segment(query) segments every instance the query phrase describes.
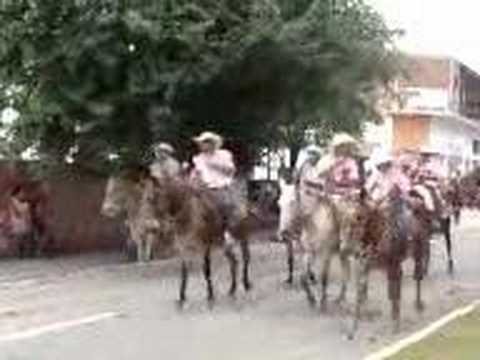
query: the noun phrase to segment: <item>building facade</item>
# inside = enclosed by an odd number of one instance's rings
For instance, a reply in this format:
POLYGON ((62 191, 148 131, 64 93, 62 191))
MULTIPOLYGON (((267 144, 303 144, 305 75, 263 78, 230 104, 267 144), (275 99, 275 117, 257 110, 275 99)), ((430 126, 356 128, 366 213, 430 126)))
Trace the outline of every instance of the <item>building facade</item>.
POLYGON ((379 126, 371 125, 367 126, 364 139, 379 146, 385 147, 396 153, 408 150, 418 151, 422 149, 427 149, 439 154, 450 171, 456 170, 467 171, 478 165, 480 158, 480 75, 455 59, 444 57, 422 56, 410 56, 407 65, 407 76, 395 84, 396 90, 399 95, 399 100, 390 108, 383 124, 379 126))

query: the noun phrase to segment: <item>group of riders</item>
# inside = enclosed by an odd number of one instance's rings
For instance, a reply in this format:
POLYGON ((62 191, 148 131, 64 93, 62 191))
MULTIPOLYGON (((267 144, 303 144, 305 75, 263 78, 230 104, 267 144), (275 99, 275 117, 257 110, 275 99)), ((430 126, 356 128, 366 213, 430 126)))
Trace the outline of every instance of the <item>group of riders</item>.
MULTIPOLYGON (((318 198, 326 195, 340 206, 344 200, 352 201, 364 197, 372 206, 380 208, 388 205, 392 197, 399 199, 405 208, 412 207, 421 210, 425 216, 435 219, 452 206, 452 202, 447 202, 446 191, 453 182, 451 178, 443 169, 435 152, 425 149, 415 152, 407 152, 396 156, 384 150, 375 151, 369 156, 363 144, 347 133, 336 133, 326 151, 315 145, 308 146, 299 157, 293 173, 293 179, 296 189, 296 195, 300 210, 297 217, 299 221, 313 211, 318 198)), ((232 188, 236 169, 232 153, 224 148, 222 136, 212 132, 204 132, 193 138, 200 152, 193 158, 190 168, 185 169, 175 157, 175 149, 167 143, 161 143, 155 146, 155 160, 150 167, 151 174, 159 180, 181 176, 187 169, 188 179, 193 185, 205 189, 212 195, 228 225, 232 225, 244 215, 238 195, 232 188)), ((292 223, 298 228, 300 221, 292 223)), ((454 172, 453 177, 459 177, 458 172, 454 172)))
POLYGON ((428 149, 423 149, 416 152, 407 152, 395 156, 385 150, 379 150, 368 156, 361 143, 346 133, 340 133, 335 135, 326 154, 322 154, 322 149, 313 144, 305 149, 306 156, 295 167, 294 180, 297 190, 297 198, 300 205, 299 219, 311 212, 318 198, 327 195, 341 206, 343 200, 357 200, 362 198, 375 208, 387 207, 393 198, 398 199, 405 208, 415 208, 431 219, 437 219, 459 205, 447 195, 459 177, 458 171, 449 176, 440 162, 438 154, 428 149))

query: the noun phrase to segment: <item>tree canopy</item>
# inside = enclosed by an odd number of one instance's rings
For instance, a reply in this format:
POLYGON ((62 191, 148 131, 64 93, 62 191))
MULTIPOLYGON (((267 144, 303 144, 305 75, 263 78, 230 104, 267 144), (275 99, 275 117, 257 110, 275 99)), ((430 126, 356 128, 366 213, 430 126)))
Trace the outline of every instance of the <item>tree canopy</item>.
POLYGON ((15 107, 20 115, 11 128, 12 141, 20 148, 35 145, 46 160, 62 161, 68 153, 78 162, 103 164, 111 152, 138 159, 145 155, 153 140, 169 140, 187 156, 190 136, 204 129, 214 130, 223 134, 231 145, 241 147, 249 160, 254 157, 260 147, 301 146, 306 129, 315 129, 322 140, 338 129, 359 133, 365 120, 375 118, 375 103, 379 93, 396 75, 398 55, 392 45, 393 31, 387 28, 381 16, 361 0, 17 0, 3 2, 0 12, 0 76, 2 105, 15 107))

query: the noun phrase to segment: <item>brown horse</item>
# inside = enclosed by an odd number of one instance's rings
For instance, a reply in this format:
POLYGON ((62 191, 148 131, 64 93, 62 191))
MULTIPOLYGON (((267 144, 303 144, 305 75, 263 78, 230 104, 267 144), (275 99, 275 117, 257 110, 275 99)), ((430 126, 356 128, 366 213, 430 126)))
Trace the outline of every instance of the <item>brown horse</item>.
POLYGON ((422 212, 422 208, 405 208, 405 203, 397 196, 393 196, 381 207, 374 206, 365 201, 351 207, 349 213, 344 215, 345 220, 340 228, 340 236, 343 242, 350 243, 350 248, 353 249, 356 293, 355 317, 348 337, 353 338, 358 326, 362 307, 367 297, 369 271, 373 266, 386 269, 388 284, 388 293, 391 304, 391 314, 395 329, 399 329, 402 279, 402 263, 409 255, 413 257, 415 264, 414 277, 416 281, 416 310, 421 311, 424 307, 421 297, 421 284, 424 274, 424 258, 431 231, 430 223, 422 212), (402 226, 402 216, 405 221, 402 226))
POLYGON ((231 280, 230 295, 234 297, 237 287, 237 260, 234 250, 235 243, 239 242, 243 257, 243 284, 246 291, 251 290, 251 284, 249 278, 249 269, 250 255, 248 239, 250 225, 247 216, 237 224, 234 228, 230 230, 232 237, 224 236, 226 228, 219 209, 213 198, 206 190, 196 189, 185 180, 179 180, 175 182, 156 182, 156 186, 146 190, 149 201, 156 213, 156 218, 161 219, 162 226, 170 226, 174 235, 174 246, 181 263, 181 279, 179 295, 179 306, 183 306, 186 300, 186 291, 189 271, 195 258, 199 255, 203 256, 203 270, 207 287, 207 297, 209 304, 213 304, 214 298, 214 292, 211 277, 211 265, 210 256, 212 248, 222 246, 230 265, 231 280))
POLYGON ((132 167, 121 172, 116 176, 112 176, 108 181, 104 199, 102 206, 101 213, 106 216, 111 218, 123 215, 129 232, 130 241, 134 246, 138 261, 146 262, 151 260, 153 247, 159 235, 160 226, 146 200, 146 188, 152 187, 153 178, 150 177, 148 169, 141 167, 132 167))

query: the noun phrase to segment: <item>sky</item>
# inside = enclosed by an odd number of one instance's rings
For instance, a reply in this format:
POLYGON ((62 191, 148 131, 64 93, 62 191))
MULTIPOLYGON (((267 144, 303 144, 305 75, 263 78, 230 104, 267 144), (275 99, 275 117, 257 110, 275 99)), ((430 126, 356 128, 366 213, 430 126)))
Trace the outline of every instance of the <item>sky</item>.
POLYGON ((480 73, 480 38, 478 34, 480 30, 480 1, 476 0, 364 0, 382 13, 389 27, 401 28, 406 31, 405 35, 397 44, 400 49, 412 53, 451 56, 461 61, 473 69, 480 73))

